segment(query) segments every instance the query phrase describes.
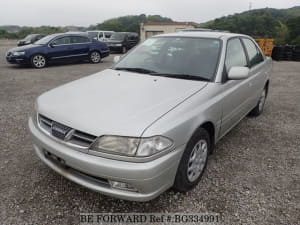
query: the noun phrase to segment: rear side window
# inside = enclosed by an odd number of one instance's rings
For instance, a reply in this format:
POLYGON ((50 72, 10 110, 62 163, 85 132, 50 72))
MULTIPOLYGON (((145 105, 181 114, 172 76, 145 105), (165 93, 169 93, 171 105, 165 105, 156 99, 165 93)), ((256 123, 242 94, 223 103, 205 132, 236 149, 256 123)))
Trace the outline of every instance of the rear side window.
POLYGON ((258 49, 256 45, 250 39, 244 38, 243 37, 243 41, 245 45, 248 55, 250 67, 252 67, 258 64, 264 60, 263 56, 259 50, 258 49))
POLYGON ((77 44, 81 43, 85 43, 89 42, 89 39, 86 37, 77 36, 73 36, 72 38, 71 36, 71 43, 76 44, 77 42, 77 44))
POLYGON ((59 45, 70 44, 71 43, 70 38, 71 37, 61 37, 63 38, 59 38, 53 41, 52 44, 55 45, 59 45))
POLYGON ((227 44, 226 57, 225 64, 227 73, 229 72, 230 68, 236 66, 245 67, 247 66, 247 62, 244 50, 241 42, 240 39, 236 38, 232 39, 230 39, 227 44))

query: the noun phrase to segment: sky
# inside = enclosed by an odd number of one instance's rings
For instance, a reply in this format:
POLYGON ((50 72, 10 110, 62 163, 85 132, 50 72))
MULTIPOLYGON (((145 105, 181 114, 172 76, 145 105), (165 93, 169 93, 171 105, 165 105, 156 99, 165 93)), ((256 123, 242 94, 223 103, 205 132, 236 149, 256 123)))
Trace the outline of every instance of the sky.
POLYGON ((41 0, 0 0, 0 25, 38 26, 44 25, 59 26, 71 25, 86 26, 103 22, 104 20, 120 16, 145 14, 149 15, 159 15, 170 18, 176 21, 190 21, 200 23, 223 16, 241 12, 248 10, 250 3, 253 9, 269 7, 270 8, 289 8, 295 6, 300 5, 300 0, 104 0, 53 0, 49 1, 41 0))

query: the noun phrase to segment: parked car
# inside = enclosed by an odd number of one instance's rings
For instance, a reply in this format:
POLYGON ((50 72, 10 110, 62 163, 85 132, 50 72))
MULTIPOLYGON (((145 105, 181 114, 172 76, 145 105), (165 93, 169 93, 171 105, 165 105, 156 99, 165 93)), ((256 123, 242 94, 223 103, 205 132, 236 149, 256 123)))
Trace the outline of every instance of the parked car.
POLYGON ((8 51, 6 58, 9 63, 14 64, 29 64, 36 68, 44 68, 48 63, 52 62, 88 60, 93 63, 99 63, 101 59, 109 55, 109 50, 108 46, 104 43, 93 39, 89 39, 87 35, 66 33, 64 34, 55 34, 47 36, 41 39, 33 44, 21 47, 14 48, 8 51))
POLYGON ((105 42, 107 42, 111 36, 114 32, 115 31, 100 31, 94 30, 96 31, 87 31, 88 35, 90 38, 105 42))
POLYGON ((124 54, 125 53, 130 49, 137 45, 139 42, 139 37, 137 33, 123 32, 117 32, 113 34, 107 42, 111 51, 113 51, 120 52, 124 54))
POLYGON ((246 115, 258 116, 262 113, 268 93, 272 63, 271 59, 265 56, 254 40, 250 36, 227 33, 201 32, 179 33, 161 35, 148 39, 122 58, 111 68, 44 93, 36 100, 35 113, 29 120, 29 126, 33 139, 35 152, 43 162, 60 174, 73 181, 86 187, 104 194, 128 200, 146 201, 154 198, 171 187, 182 192, 190 191, 198 184, 206 167, 209 154, 213 153, 215 144, 246 115))
POLYGON ((44 37, 47 35, 39 34, 31 34, 29 35, 28 35, 23 39, 19 41, 17 45, 20 46, 22 46, 32 44, 44 37))

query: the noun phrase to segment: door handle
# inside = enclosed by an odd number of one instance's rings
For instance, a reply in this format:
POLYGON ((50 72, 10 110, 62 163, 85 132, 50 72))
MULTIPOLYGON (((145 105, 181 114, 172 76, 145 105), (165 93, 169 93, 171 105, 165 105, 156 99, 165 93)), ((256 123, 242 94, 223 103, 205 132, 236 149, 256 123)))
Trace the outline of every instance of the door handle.
POLYGON ((249 82, 248 85, 250 87, 254 86, 253 85, 252 82, 249 82))

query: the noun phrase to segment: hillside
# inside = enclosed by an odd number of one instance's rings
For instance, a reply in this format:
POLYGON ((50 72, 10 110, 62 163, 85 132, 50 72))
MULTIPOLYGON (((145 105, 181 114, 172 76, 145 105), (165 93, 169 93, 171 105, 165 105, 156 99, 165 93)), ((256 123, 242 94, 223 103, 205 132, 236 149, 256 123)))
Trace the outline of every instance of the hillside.
POLYGON ((94 26, 90 26, 89 29, 110 30, 116 31, 119 32, 123 31, 124 32, 135 32, 139 33, 140 29, 140 25, 141 23, 152 22, 173 22, 173 20, 169 18, 160 16, 161 15, 149 15, 142 14, 138 15, 133 15, 120 17, 107 20, 94 26))
POLYGON ((271 8, 257 9, 248 11, 241 13, 219 18, 208 22, 201 25, 202 27, 214 29, 227 30, 231 32, 247 34, 252 36, 256 38, 275 38, 277 44, 284 44, 288 43, 295 44, 300 44, 300 5, 292 8, 286 9, 275 9, 271 8))

